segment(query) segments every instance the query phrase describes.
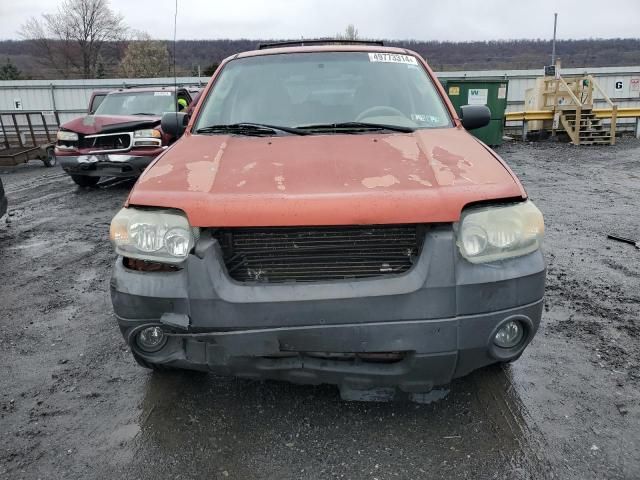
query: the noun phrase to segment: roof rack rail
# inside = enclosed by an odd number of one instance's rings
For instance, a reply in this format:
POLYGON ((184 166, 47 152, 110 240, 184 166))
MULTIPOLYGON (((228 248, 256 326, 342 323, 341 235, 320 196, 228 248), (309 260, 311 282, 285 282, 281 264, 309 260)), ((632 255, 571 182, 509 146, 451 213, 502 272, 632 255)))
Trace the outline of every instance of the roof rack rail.
POLYGON ((359 40, 329 39, 314 39, 310 40, 300 40, 276 42, 264 43, 260 43, 257 48, 261 50, 266 49, 299 46, 337 45, 357 45, 380 46, 384 46, 384 41, 359 40))

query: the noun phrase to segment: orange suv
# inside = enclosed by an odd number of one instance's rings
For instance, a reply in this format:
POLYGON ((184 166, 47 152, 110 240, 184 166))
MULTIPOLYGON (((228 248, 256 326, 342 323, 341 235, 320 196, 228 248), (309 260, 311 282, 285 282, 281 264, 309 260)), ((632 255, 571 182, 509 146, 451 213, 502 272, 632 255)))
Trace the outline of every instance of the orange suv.
POLYGON ((274 45, 232 56, 221 64, 192 114, 168 113, 162 119, 162 131, 181 137, 144 172, 111 225, 111 239, 119 256, 111 280, 112 303, 122 332, 139 364, 153 369, 186 368, 250 378, 280 379, 298 383, 330 383, 338 385, 344 399, 366 399, 376 392, 408 391, 415 398, 487 364, 516 360, 537 332, 543 305, 545 264, 542 252, 543 218, 512 171, 492 150, 465 131, 486 125, 491 115, 486 106, 465 106, 459 119, 432 71, 421 57, 412 51, 367 43, 306 43, 302 46, 274 45))

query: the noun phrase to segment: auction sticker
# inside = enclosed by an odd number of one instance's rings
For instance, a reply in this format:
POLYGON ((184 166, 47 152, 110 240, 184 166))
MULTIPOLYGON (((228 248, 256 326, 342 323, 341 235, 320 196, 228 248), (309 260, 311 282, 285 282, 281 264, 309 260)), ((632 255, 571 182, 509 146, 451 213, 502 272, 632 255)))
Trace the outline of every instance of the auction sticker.
POLYGON ((397 54, 389 53, 369 53, 370 62, 395 63, 405 64, 410 65, 418 65, 418 61, 414 56, 408 55, 397 54))
POLYGON ((158 92, 154 92, 154 96, 171 96, 171 92, 167 91, 162 91, 158 92))

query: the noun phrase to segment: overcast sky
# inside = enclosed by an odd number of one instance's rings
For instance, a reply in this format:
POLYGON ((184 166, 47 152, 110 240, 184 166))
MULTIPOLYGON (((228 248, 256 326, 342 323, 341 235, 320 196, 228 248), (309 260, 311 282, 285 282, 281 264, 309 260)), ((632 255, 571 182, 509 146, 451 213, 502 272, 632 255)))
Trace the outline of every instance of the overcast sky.
MULTIPOLYGON (((481 40, 527 38, 551 38, 554 12, 559 12, 558 37, 563 39, 576 38, 640 38, 640 0, 537 0, 533 1, 517 0, 179 0, 177 35, 179 39, 242 38, 260 39, 279 38, 307 38, 332 36, 341 31, 350 23, 356 24, 361 36, 375 38, 433 40, 481 40)), ((155 38, 173 38, 174 0, 111 0, 112 7, 124 15, 126 23, 132 28, 148 32, 155 38)), ((0 0, 0 39, 18 38, 17 30, 28 17, 56 10, 57 0, 0 0)))

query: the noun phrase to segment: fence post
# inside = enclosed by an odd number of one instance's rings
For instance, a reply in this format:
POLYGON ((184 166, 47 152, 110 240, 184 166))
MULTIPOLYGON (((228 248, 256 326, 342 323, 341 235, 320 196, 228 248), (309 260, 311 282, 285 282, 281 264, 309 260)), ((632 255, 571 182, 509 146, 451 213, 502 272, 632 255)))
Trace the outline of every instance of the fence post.
POLYGON ((0 112, 0 129, 2 130, 3 138, 3 142, 5 146, 6 150, 10 148, 9 140, 8 139, 8 135, 5 129, 4 123, 2 118, 2 114, 0 112))
POLYGON ((52 82, 50 85, 50 91, 51 103, 52 107, 51 110, 55 112, 57 111, 56 103, 55 98, 55 86, 52 82))
POLYGON ((33 145, 33 146, 37 146, 36 138, 35 135, 32 122, 30 117, 31 113, 26 113, 26 118, 30 133, 31 138, 33 145))

